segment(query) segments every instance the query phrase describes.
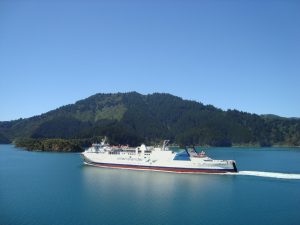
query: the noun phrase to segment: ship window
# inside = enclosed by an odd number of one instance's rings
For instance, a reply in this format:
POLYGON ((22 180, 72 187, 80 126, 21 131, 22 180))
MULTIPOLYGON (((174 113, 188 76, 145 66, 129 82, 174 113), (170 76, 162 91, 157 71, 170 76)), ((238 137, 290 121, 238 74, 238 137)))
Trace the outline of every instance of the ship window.
POLYGON ((190 161, 190 157, 188 153, 186 151, 182 151, 180 152, 179 152, 175 155, 174 160, 177 160, 190 161))

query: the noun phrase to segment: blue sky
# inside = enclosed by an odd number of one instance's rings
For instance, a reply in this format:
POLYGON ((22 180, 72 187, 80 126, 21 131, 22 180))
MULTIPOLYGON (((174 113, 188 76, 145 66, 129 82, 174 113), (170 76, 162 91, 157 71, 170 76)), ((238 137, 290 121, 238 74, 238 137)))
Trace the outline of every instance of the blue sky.
POLYGON ((107 1, 35 0, 26 1, 0 0, 0 121, 30 117, 76 101, 97 93, 137 91, 144 94, 156 92, 167 92, 184 98, 198 101, 224 109, 234 108, 240 110, 260 114, 270 113, 290 117, 300 117, 300 1, 243 0, 171 1, 119 1, 111 0, 107 1))

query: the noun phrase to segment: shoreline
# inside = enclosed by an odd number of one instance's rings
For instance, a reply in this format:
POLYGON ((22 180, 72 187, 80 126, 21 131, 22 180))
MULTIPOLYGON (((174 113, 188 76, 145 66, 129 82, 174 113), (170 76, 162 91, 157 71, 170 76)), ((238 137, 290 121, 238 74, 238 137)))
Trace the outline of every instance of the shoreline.
MULTIPOLYGON (((60 149, 56 147, 52 149, 46 148, 48 149, 29 148, 28 147, 28 146, 17 145, 13 143, 5 144, 1 144, 0 142, 0 145, 12 145, 16 148, 20 148, 27 151, 32 152, 42 152, 61 153, 80 153, 84 151, 85 149, 84 147, 80 147, 83 149, 69 149, 71 148, 60 149)), ((237 149, 239 148, 243 149, 250 148, 260 149, 262 148, 266 149, 270 148, 291 148, 300 149, 300 146, 292 146, 282 145, 266 146, 268 147, 253 145, 254 146, 248 145, 235 145, 228 147, 230 146, 203 146, 195 145, 196 148, 205 148, 209 149, 216 148, 220 149, 233 148, 237 149)), ((181 149, 183 149, 178 146, 169 146, 171 147, 181 149)))

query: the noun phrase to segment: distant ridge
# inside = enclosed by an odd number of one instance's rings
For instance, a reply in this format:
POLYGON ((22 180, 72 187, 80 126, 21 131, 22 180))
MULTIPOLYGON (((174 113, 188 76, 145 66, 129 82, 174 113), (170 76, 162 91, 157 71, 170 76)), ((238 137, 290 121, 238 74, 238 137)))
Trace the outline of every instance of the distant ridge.
POLYGON ((300 119, 299 117, 284 117, 272 114, 261 114, 262 117, 269 119, 288 119, 295 120, 300 119))
POLYGON ((214 146, 248 145, 267 146, 281 145, 288 146, 300 146, 300 120, 280 117, 275 115, 258 115, 232 110, 223 111, 211 105, 205 105, 196 101, 184 100, 182 98, 165 93, 156 93, 145 95, 134 92, 125 93, 96 94, 84 99, 37 116, 12 121, 0 122, 0 143, 11 142, 19 138, 46 139, 84 139, 102 136, 108 136, 111 143, 137 145, 143 142, 150 144, 156 143, 163 139, 169 139, 173 142, 184 145, 196 144, 214 146))

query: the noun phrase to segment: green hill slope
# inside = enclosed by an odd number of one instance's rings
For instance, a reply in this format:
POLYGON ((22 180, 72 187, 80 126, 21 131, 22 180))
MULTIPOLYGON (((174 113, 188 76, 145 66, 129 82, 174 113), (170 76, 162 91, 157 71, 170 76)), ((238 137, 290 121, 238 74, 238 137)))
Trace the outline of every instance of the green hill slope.
POLYGON ((174 142, 185 145, 194 144, 217 146, 246 145, 257 145, 266 146, 277 145, 300 146, 300 120, 277 117, 263 116, 241 112, 234 110, 223 111, 210 105, 204 105, 198 102, 185 100, 169 94, 156 93, 145 96, 135 92, 130 93, 98 94, 72 104, 64 106, 41 115, 29 118, 0 123, 0 142, 5 143, 21 138, 46 139, 87 139, 100 136, 108 136, 111 144, 124 144, 137 145, 143 142, 148 144, 157 142, 163 139, 169 139, 174 142))

